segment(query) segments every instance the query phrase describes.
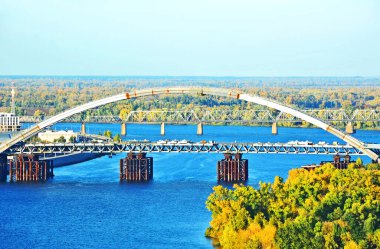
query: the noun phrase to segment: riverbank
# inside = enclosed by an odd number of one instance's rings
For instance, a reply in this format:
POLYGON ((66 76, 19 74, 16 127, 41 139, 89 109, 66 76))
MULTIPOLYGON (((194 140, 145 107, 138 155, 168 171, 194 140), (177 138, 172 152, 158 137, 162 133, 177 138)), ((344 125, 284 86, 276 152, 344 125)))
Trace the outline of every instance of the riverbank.
POLYGON ((258 189, 249 186, 235 185, 233 190, 219 186, 213 188, 214 192, 207 199, 206 206, 212 213, 212 220, 209 227, 206 231, 206 236, 215 239, 215 246, 221 246, 225 249, 234 248, 289 248, 289 244, 294 248, 380 248, 380 212, 378 208, 380 191, 380 164, 369 164, 365 166, 358 161, 349 165, 348 169, 343 170, 335 169, 330 163, 310 171, 303 169, 294 169, 289 171, 289 176, 285 182, 281 177, 275 177, 274 183, 261 183, 258 189))

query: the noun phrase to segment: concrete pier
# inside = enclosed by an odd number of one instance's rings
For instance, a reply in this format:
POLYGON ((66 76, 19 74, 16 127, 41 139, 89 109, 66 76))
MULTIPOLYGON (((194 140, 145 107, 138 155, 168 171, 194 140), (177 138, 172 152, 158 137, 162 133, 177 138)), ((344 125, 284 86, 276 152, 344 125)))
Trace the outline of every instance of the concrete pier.
POLYGON ((165 123, 161 123, 161 128, 160 133, 163 137, 165 134, 165 123))
POLYGON ((229 153, 224 154, 225 158, 222 160, 218 161, 217 166, 217 177, 218 181, 229 182, 247 181, 248 179, 248 160, 246 159, 242 159, 242 154, 237 154, 233 155, 229 153))
POLYGON ((121 136, 126 136, 127 134, 127 127, 126 123, 123 122, 121 125, 121 136))
POLYGON ((146 153, 139 153, 137 154, 133 153, 129 153, 126 158, 120 160, 120 181, 128 181, 141 182, 148 181, 153 179, 153 157, 146 157, 146 153))
POLYGON ((203 135, 203 124, 202 123, 198 123, 197 128, 197 135, 203 135))
POLYGON ((277 124, 275 121, 272 125, 272 133, 273 135, 277 135, 278 133, 278 129, 277 124))
POLYGON ((352 123, 353 122, 348 122, 345 129, 347 134, 352 134, 356 133, 356 131, 352 123))
POLYGON ((86 123, 84 122, 82 122, 81 129, 81 134, 84 134, 82 135, 86 134, 86 123))

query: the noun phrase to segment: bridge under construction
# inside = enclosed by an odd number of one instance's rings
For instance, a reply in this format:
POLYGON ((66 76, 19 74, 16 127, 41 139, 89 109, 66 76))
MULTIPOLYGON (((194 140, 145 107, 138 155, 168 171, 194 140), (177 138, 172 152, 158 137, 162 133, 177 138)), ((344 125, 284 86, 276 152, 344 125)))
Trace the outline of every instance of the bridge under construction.
MULTIPOLYGON (((295 141, 284 143, 238 142, 222 142, 210 141, 193 143, 191 142, 182 143, 167 141, 169 142, 155 142, 132 141, 119 143, 109 142, 79 143, 31 143, 16 145, 9 149, 6 153, 15 155, 24 154, 43 155, 57 153, 61 154, 80 153, 92 153, 109 154, 125 152, 130 153, 231 153, 272 154, 317 154, 334 155, 338 154, 343 155, 363 155, 363 152, 352 146, 348 145, 330 144, 323 142, 316 144, 305 141, 295 141)), ((380 144, 367 144, 366 148, 380 154, 380 144)))
MULTIPOLYGON (((223 153, 226 157, 218 162, 218 179, 227 181, 246 180, 248 175, 248 161, 240 156, 244 153, 323 154, 334 154, 335 156, 366 155, 375 162, 380 162, 380 156, 379 144, 368 144, 350 135, 351 130, 344 132, 334 127, 329 121, 337 121, 337 117, 351 125, 353 118, 360 120, 373 120, 377 122, 380 114, 376 111, 361 113, 356 111, 355 116, 349 116, 341 112, 327 111, 320 113, 312 113, 284 105, 275 101, 252 95, 236 90, 214 88, 180 87, 147 89, 123 93, 84 104, 43 120, 30 128, 22 131, 17 135, 0 144, 0 172, 5 172, 8 165, 7 156, 17 156, 20 165, 18 173, 25 179, 32 181, 41 180, 38 176, 52 176, 48 174, 41 174, 40 159, 36 156, 46 154, 95 153, 111 154, 121 152, 132 153, 120 162, 120 179, 130 181, 150 180, 153 176, 153 159, 146 157, 146 153, 166 153, 175 152, 198 153, 223 153), (107 141, 96 143, 74 143, 32 144, 26 142, 31 138, 48 127, 91 109, 123 100, 158 95, 163 94, 187 94, 210 95, 247 101, 275 110, 280 113, 275 117, 266 111, 254 111, 252 115, 262 122, 273 122, 272 131, 277 132, 277 121, 282 120, 307 122, 330 133, 347 144, 345 145, 321 143, 317 144, 288 142, 283 144, 275 143, 223 143, 219 142, 203 143, 183 143, 141 142, 111 143, 107 141), (317 115, 324 115, 325 119, 317 115)), ((202 122, 214 122, 221 121, 223 116, 225 121, 244 120, 243 116, 248 113, 229 113, 217 116, 209 114, 205 111, 201 114, 187 116, 177 112, 174 113, 176 117, 189 122, 198 122, 198 134, 202 133, 202 122)), ((349 160, 339 161, 339 169, 348 164, 349 160)), ((135 113, 130 113, 130 123, 135 119, 135 113)), ((164 125, 162 116, 157 115, 158 120, 164 125)), ((85 122, 81 129, 85 131, 85 122)), ((4 174, 0 178, 4 180, 4 174)), ((126 123, 122 121, 122 125, 126 123)))

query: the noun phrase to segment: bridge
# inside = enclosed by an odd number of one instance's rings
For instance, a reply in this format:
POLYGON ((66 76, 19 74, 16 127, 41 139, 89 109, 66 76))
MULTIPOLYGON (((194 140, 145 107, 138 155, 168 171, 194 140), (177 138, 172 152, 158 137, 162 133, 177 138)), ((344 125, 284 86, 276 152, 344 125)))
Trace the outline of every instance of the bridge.
MULTIPOLYGON (((8 154, 30 154, 37 155, 52 154, 91 153, 110 154, 123 152, 134 153, 168 153, 172 152, 183 153, 234 153, 273 154, 314 154, 335 155, 339 154, 344 155, 364 155, 361 151, 356 148, 349 145, 329 144, 323 142, 316 144, 308 142, 271 143, 249 142, 221 142, 211 141, 203 143, 199 142, 174 143, 170 142, 148 142, 138 141, 114 143, 115 142, 104 141, 106 142, 72 143, 30 143, 14 146, 7 151, 8 154)), ((370 144, 365 147, 380 153, 380 145, 376 144, 370 144)))
MULTIPOLYGON (((347 143, 347 150, 348 147, 354 151, 345 150, 346 154, 354 153, 366 155, 374 161, 380 162, 379 153, 378 149, 368 145, 346 133, 334 127, 326 121, 307 113, 293 107, 289 107, 275 101, 261 97, 247 94, 238 90, 193 87, 193 88, 175 87, 171 88, 146 89, 123 93, 87 103, 73 108, 63 112, 55 116, 48 118, 33 126, 23 131, 18 135, 0 145, 0 154, 3 155, 1 160, 4 162, 4 157, 13 151, 16 154, 15 148, 19 148, 20 153, 27 148, 35 153, 46 150, 47 146, 34 144, 28 147, 23 145, 22 149, 18 146, 48 127, 85 111, 119 101, 150 96, 166 94, 185 94, 210 95, 241 100, 250 102, 276 110, 284 115, 290 115, 300 120, 307 122, 328 132, 347 143)), ((198 148, 205 148, 205 146, 193 146, 195 145, 182 146, 174 145, 172 146, 153 144, 151 146, 139 147, 139 155, 131 156, 125 159, 120 165, 121 179, 136 179, 138 174, 141 179, 142 175, 136 172, 144 171, 145 180, 152 175, 152 160, 145 157, 145 151, 140 148, 145 148, 146 152, 153 152, 151 150, 163 148, 161 152, 167 149, 165 152, 177 152, 183 148, 187 152, 197 152, 198 148), (132 176, 128 175, 132 171, 132 176)), ((241 179, 241 174, 236 172, 243 172, 247 173, 247 161, 241 160, 241 155, 239 150, 237 150, 235 160, 226 154, 225 161, 218 162, 218 179, 227 177, 229 179, 241 179)), ((134 151, 130 145, 124 144, 115 144, 109 145, 105 144, 76 146, 75 144, 53 145, 49 146, 52 151, 61 147, 68 150, 88 150, 97 148, 114 150, 119 151, 134 151)), ((314 148, 314 146, 290 146, 290 144, 280 146, 270 145, 259 150, 256 144, 251 146, 246 146, 242 145, 238 148, 245 148, 246 153, 251 150, 257 153, 268 148, 267 152, 282 153, 282 151, 302 151, 298 148, 305 148, 311 153, 311 148, 320 150, 323 146, 314 148)), ((231 145, 226 145, 220 147, 213 146, 204 150, 210 149, 209 152, 215 151, 226 152, 238 147, 231 145)), ((25 169, 24 159, 20 159, 21 164, 25 169)), ((329 146, 328 149, 334 150, 334 146, 329 146)))
MULTIPOLYGON (((131 111, 123 118, 116 116, 94 116, 74 115, 63 120, 60 122, 65 122, 80 123, 84 122, 95 123, 150 123, 155 124, 164 122, 167 123, 184 124, 195 123, 263 123, 286 122, 301 122, 302 119, 281 111, 251 109, 247 110, 197 108, 190 110, 143 110, 131 111)), ((341 109, 309 109, 300 111, 326 122, 341 122, 345 123, 352 122, 371 122, 380 123, 380 110, 370 109, 358 109, 351 112, 341 109)), ((26 123, 37 123, 52 117, 34 116, 21 116, 20 121, 26 123)))

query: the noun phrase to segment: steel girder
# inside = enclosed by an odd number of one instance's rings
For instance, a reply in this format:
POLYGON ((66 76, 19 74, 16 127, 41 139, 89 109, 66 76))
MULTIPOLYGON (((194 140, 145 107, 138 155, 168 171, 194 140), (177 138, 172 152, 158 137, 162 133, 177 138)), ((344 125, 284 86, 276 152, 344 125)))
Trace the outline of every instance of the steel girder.
POLYGON ((324 154, 333 155, 337 154, 362 155, 363 153, 354 147, 347 145, 336 145, 326 144, 304 145, 284 143, 285 144, 273 143, 226 143, 204 144, 194 143, 180 144, 140 143, 114 143, 107 142, 103 143, 54 143, 44 144, 40 143, 17 145, 5 152, 9 154, 67 154, 80 152, 81 153, 97 153, 106 154, 123 152, 146 153, 219 153, 251 153, 255 154, 259 153, 270 154, 324 154))

